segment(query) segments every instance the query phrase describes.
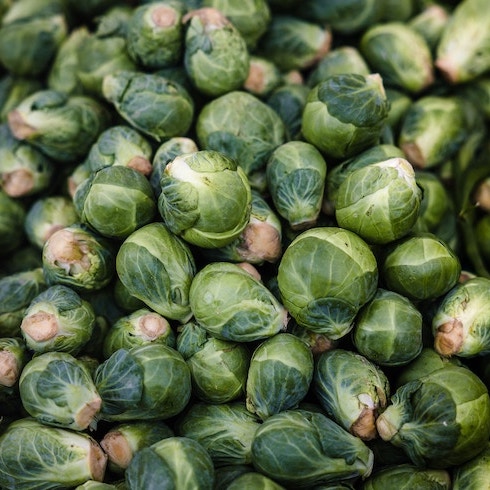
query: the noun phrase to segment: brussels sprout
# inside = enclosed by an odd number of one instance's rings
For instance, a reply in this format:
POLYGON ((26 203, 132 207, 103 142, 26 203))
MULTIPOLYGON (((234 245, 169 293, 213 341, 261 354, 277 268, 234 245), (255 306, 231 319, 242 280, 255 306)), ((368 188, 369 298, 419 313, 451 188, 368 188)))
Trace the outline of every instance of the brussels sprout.
POLYGON ((272 91, 283 83, 282 74, 276 65, 268 59, 257 55, 251 55, 248 75, 243 84, 243 89, 260 98, 266 98, 272 91))
POLYGON ((313 22, 289 15, 274 14, 266 31, 261 38, 257 49, 259 54, 275 63, 278 68, 282 71, 297 69, 301 70, 312 66, 325 56, 331 48, 332 36, 330 29, 313 22))
POLYGON ((418 14, 409 19, 408 24, 411 28, 420 34, 426 41, 433 54, 435 54, 438 45, 443 31, 450 17, 450 14, 447 7, 434 3, 429 2, 418 14))
POLYGON ((208 96, 216 97, 238 89, 242 86, 247 77, 249 69, 249 55, 246 43, 240 32, 230 20, 220 10, 210 7, 204 7, 191 10, 182 18, 186 27, 184 47, 184 65, 187 73, 192 83, 199 92, 208 96))
POLYGON ((196 269, 195 262, 190 250, 185 242, 170 232, 163 223, 155 222, 144 226, 131 234, 120 247, 116 257, 116 268, 118 277, 129 293, 136 298, 140 299, 149 307, 166 318, 178 320, 184 322, 190 318, 189 291, 196 269))
POLYGON ((276 209, 281 216, 288 221, 293 230, 298 230, 310 228, 316 225, 321 208, 327 170, 327 165, 321 153, 312 144, 301 141, 289 141, 276 148, 272 153, 266 165, 266 172, 268 189, 276 209))
POLYGON ((191 395, 191 380, 189 368, 181 355, 173 348, 163 344, 155 344, 151 343, 127 349, 119 349, 98 366, 95 376, 95 385, 102 399, 102 405, 99 419, 109 421, 152 420, 165 420, 181 412, 187 404, 191 395))
POLYGON ((149 176, 152 170, 152 158, 153 150, 149 141, 136 130, 129 126, 123 125, 114 125, 103 131, 91 148, 84 162, 88 167, 90 171, 94 172, 106 167, 117 165, 130 167, 138 171, 144 175, 149 176))
POLYGON ((380 74, 385 85, 401 89, 412 94, 416 94, 431 86, 434 82, 434 73, 432 53, 426 39, 414 29, 407 24, 399 22, 387 22, 370 27, 361 36, 359 48, 361 53, 372 70, 380 74))
POLYGON ((435 65, 448 81, 456 84, 470 81, 487 71, 490 67, 490 56, 488 55, 490 17, 484 0, 467 0, 458 4, 452 12, 442 32, 437 48, 435 60, 435 65))
POLYGON ((104 337, 103 346, 103 352, 104 358, 108 358, 117 350, 121 348, 128 349, 140 345, 144 345, 150 343, 161 343, 175 348, 176 337, 167 319, 157 313, 146 308, 142 308, 136 310, 125 316, 119 318, 110 328, 104 337))
POLYGON ((13 486, 17 488, 56 488, 65 487, 69 488, 83 483, 90 479, 98 481, 103 481, 105 474, 107 458, 97 441, 87 434, 60 428, 47 426, 31 418, 21 418, 11 423, 7 429, 0 437, 0 486, 8 488, 13 486))
POLYGON ((172 137, 185 135, 190 128, 194 115, 194 103, 188 92, 183 86, 155 73, 146 73, 135 71, 122 70, 106 75, 103 80, 102 90, 104 98, 113 105, 119 115, 133 127, 150 136, 158 142, 172 137), (141 106, 152 106, 152 111, 142 111, 141 106))
POLYGON ((302 488, 334 482, 349 478, 360 477, 365 478, 371 473, 373 465, 373 453, 360 438, 353 436, 323 414, 306 410, 297 409, 284 411, 270 417, 257 429, 252 445, 252 461, 256 470, 280 484, 302 488))
POLYGON ((253 352, 248 373, 246 388, 246 406, 249 411, 256 414, 263 420, 275 414, 285 410, 297 408, 299 404, 306 396, 309 390, 314 371, 313 355, 307 344, 298 337, 289 333, 282 333, 265 340, 253 352), (276 383, 279 378, 282 383, 276 383))
POLYGON ((458 257, 447 244, 431 233, 417 233, 403 238, 393 244, 386 253, 380 264, 380 275, 385 284, 386 288, 402 295, 413 301, 434 299, 443 295, 451 289, 458 281, 461 269, 461 265, 458 257))
POLYGON ((13 387, 18 381, 21 373, 29 359, 28 351, 23 339, 16 337, 5 337, 0 339, 0 386, 13 387))
POLYGON ((116 473, 123 473, 130 463, 135 453, 143 448, 151 445, 165 438, 174 436, 174 431, 164 421, 134 421, 123 423, 119 423, 111 427, 104 435, 100 442, 102 448, 108 457, 108 461, 109 469, 116 473))
POLYGON ((49 67, 59 47, 67 35, 68 31, 67 19, 64 14, 62 2, 40 2, 34 3, 28 0, 19 0, 9 8, 3 17, 0 29, 0 63, 11 73, 21 76, 36 77, 44 74, 49 67))
POLYGON ((92 291, 102 289, 112 280, 115 270, 115 257, 114 248, 108 240, 93 232, 78 222, 63 228, 53 233, 44 244, 42 253, 43 263, 43 269, 48 285, 61 284, 66 285, 81 291, 92 291))
POLYGON ((213 150, 203 150, 178 156, 164 168, 160 182, 161 191, 158 201, 158 208, 163 219, 170 230, 188 242, 204 248, 214 248, 227 245, 239 236, 249 221, 251 206, 251 188, 244 171, 232 158, 213 150))
POLYGON ((36 296, 27 307, 20 327, 22 335, 28 347, 36 353, 42 353, 50 351, 64 352, 76 355, 90 338, 95 324, 95 313, 90 303, 82 298, 76 291, 66 286, 57 284, 50 287, 36 296))
POLYGON ((90 34, 87 26, 83 25, 75 28, 70 31, 60 45, 50 66, 49 71, 46 76, 47 88, 64 93, 68 95, 80 95, 84 93, 84 88, 78 76, 78 60, 81 47, 90 34))
POLYGON ((244 91, 234 91, 216 98, 205 105, 197 117, 196 126, 196 133, 199 146, 203 149, 219 151, 235 160, 243 169, 248 176, 264 167, 272 151, 285 141, 285 126, 279 115, 269 106, 255 96, 244 91))
POLYGON ((42 81, 29 78, 20 77, 7 73, 0 78, 0 122, 6 122, 8 113, 13 109, 25 98, 37 91, 43 89, 42 81))
POLYGON ((191 373, 194 395, 201 400, 211 403, 225 403, 236 399, 244 394, 251 354, 247 346, 241 343, 222 340, 209 336, 203 328, 193 322, 190 322, 179 328, 176 343, 176 348, 183 356, 186 361, 191 373))
POLYGON ((75 487, 75 490, 117 490, 120 488, 125 488, 123 487, 117 486, 117 484, 105 483, 92 480, 87 480, 86 482, 79 486, 75 487))
POLYGON ((417 168, 431 168, 441 164, 446 160, 452 157, 461 145, 467 134, 464 111, 461 101, 455 97, 431 95, 426 95, 413 103, 407 111, 401 125, 398 143, 409 161, 417 168))
POLYGON ((152 168, 149 180, 157 200, 161 192, 160 181, 165 167, 174 159, 178 156, 188 153, 193 153, 198 151, 198 147, 192 138, 175 136, 162 143, 155 151, 152 161, 152 168))
POLYGON ((321 82, 325 81, 329 76, 350 73, 354 73, 366 76, 370 74, 370 70, 366 62, 356 47, 347 45, 341 45, 331 50, 323 56, 308 75, 307 80, 307 85, 312 88, 321 82))
POLYGON ((89 427, 95 430, 96 426, 96 418, 100 410, 102 401, 96 389, 90 374, 83 363, 68 353, 62 352, 46 352, 32 358, 24 367, 19 380, 19 390, 23 405, 28 414, 43 424, 81 431, 89 427))
POLYGON ((301 126, 302 114, 309 92, 309 87, 301 83, 287 83, 278 87, 269 95, 265 101, 267 105, 271 107, 279 116, 283 122, 286 134, 285 141, 301 139, 301 126))
POLYGON ((368 165, 350 172, 339 187, 336 194, 335 215, 338 225, 354 232, 369 243, 383 244, 391 242, 405 236, 414 226, 419 215, 419 210, 422 198, 422 192, 417 184, 413 167, 405 158, 394 158, 368 165))
POLYGON ((377 429, 381 438, 404 450, 415 465, 437 468, 447 468, 467 462, 487 447, 490 434, 490 399, 486 386, 472 371, 465 367, 452 366, 437 370, 421 378, 409 382, 399 387, 391 398, 391 404, 377 419, 377 429))
POLYGON ((46 89, 34 93, 27 97, 14 109, 8 113, 8 124, 15 138, 31 144, 56 162, 72 162, 84 157, 101 132, 108 126, 110 117, 106 108, 96 100, 84 95, 76 95, 70 96, 58 91, 46 89))
POLYGON ((184 10, 182 3, 177 1, 159 1, 139 6, 134 10, 128 23, 126 40, 128 55, 140 66, 153 70, 176 65, 180 62, 184 46, 184 26, 182 22, 184 10))
POLYGON ((377 74, 363 75, 350 73, 346 74, 333 75, 311 89, 302 115, 302 132, 306 140, 314 145, 327 156, 338 159, 346 159, 377 143, 389 111, 389 102, 385 93, 381 77, 377 74))
POLYGON ((152 188, 147 178, 138 171, 133 168, 122 166, 109 166, 92 173, 88 178, 77 187, 73 200, 81 222, 87 225, 103 237, 123 240, 137 229, 153 221, 155 215, 157 211, 157 207, 152 188))
POLYGON ((268 0, 201 0, 202 7, 211 7, 220 11, 228 18, 241 34, 250 52, 256 48, 258 42, 267 30, 271 19, 271 12, 268 0))
POLYGON ((373 253, 365 242, 357 234, 337 227, 318 227, 302 232, 286 249, 279 264, 277 279, 280 292, 284 305, 295 320, 304 327, 319 333, 326 333, 327 337, 334 340, 343 337, 352 329, 354 318, 358 311, 376 292, 378 277, 377 263, 373 253))
POLYGON ((287 321, 287 313, 285 309, 263 283, 237 265, 226 262, 214 262, 203 267, 195 276, 192 282, 189 295, 191 309, 198 324, 211 335, 219 339, 241 342, 248 342, 268 338, 285 329, 287 321))
POLYGON ((395 366, 407 364, 419 355, 423 347, 423 322, 422 315, 412 302, 405 297, 395 292, 379 288, 374 296, 361 310, 356 318, 353 334, 353 341, 357 350, 370 360, 381 366, 395 366))
POLYGON ((483 488, 487 485, 490 478, 490 443, 483 451, 467 462, 458 466, 453 470, 452 489, 455 490, 478 490, 479 488, 483 488))
POLYGON ((251 471, 241 475, 232 481, 226 488, 226 490, 239 490, 245 488, 252 488, 256 490, 282 490, 285 488, 280 485, 264 475, 257 472, 251 471))
POLYGON ((132 460, 125 473, 125 480, 129 490, 135 490, 143 488, 150 490, 155 490, 163 488, 176 488, 184 490, 212 490, 214 481, 214 469, 211 458, 205 449, 196 441, 190 438, 173 436, 159 441, 150 446, 137 452, 132 460))
POLYGON ((28 210, 25 218, 24 225, 25 232, 28 239, 31 243, 40 249, 42 249, 46 241, 50 238, 52 234, 59 230, 75 224, 80 221, 73 202, 69 197, 62 195, 50 195, 45 197, 41 197, 34 202, 28 210))
POLYGON ((378 490, 393 487, 403 490, 413 489, 415 488, 431 490, 448 490, 452 488, 450 473, 446 470, 442 469, 420 468, 409 464, 400 464, 402 465, 389 466, 375 472, 362 484, 362 490, 378 490))
POLYGON ((260 426, 260 419, 255 415, 250 413, 246 408, 244 403, 240 402, 213 404, 199 402, 192 405, 177 422, 177 430, 180 435, 194 439, 202 445, 208 452, 215 466, 220 466, 230 464, 248 464, 252 463, 251 448, 255 433, 260 426))
POLYGON ((385 374, 373 363, 363 356, 355 352, 337 348, 320 354, 316 362, 313 383, 313 391, 326 413, 342 427, 354 435, 364 440, 374 439, 377 435, 375 423, 379 413, 385 409, 390 395, 389 383, 385 374))
POLYGON ((20 327, 23 319, 25 310, 33 299, 39 294, 47 288, 41 266, 36 268, 8 274, 0 279, 0 337, 21 337, 20 327))
POLYGON ((486 305, 490 297, 490 279, 483 277, 474 277, 462 283, 457 284, 445 294, 437 308, 432 319, 432 332, 434 336, 434 349, 440 354, 446 356, 456 355, 460 357, 471 357, 490 353, 490 337, 488 333, 490 321, 486 314, 486 305))

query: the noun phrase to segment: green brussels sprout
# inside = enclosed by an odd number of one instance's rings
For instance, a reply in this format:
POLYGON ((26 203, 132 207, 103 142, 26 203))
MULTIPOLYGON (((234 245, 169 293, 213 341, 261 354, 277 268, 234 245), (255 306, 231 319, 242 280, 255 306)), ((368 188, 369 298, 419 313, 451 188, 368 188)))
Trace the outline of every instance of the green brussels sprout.
POLYGON ((284 487, 275 482, 271 479, 260 473, 252 471, 250 471, 239 476, 230 483, 226 488, 226 490, 239 490, 245 488, 252 488, 256 490, 284 490, 284 487))
POLYGON ((452 490, 474 490, 483 489, 487 485, 490 478, 490 443, 485 449, 469 461, 454 468, 452 475, 452 490))
POLYGON ((215 466, 245 464, 252 464, 251 449, 255 434, 260 425, 260 419, 255 415, 250 413, 246 408, 244 403, 240 402, 213 404, 198 402, 191 405, 177 423, 177 430, 180 435, 194 439, 202 445, 208 452, 215 466))
POLYGON ((205 248, 214 248, 227 245, 239 236, 248 223, 251 209, 251 188, 245 172, 233 159, 220 152, 212 150, 202 150, 194 153, 179 155, 165 167, 160 181, 161 191, 158 201, 158 209, 165 223, 171 231, 193 245, 205 248))
POLYGON ((274 263, 280 258, 282 251, 282 224, 274 209, 272 209, 264 198, 254 189, 252 189, 252 201, 249 222, 239 236, 231 243, 222 247, 211 249, 202 249, 201 251, 204 256, 211 260, 235 262, 239 263, 244 262, 260 265, 266 262, 274 263))
MULTIPOLYGON (((307 0, 298 2, 297 14, 310 19, 315 22, 325 23, 331 26, 334 32, 347 35, 360 33, 370 26, 382 20, 382 16, 386 13, 385 2, 381 2, 374 0, 335 0, 326 2, 322 0, 307 0)), ((400 8, 399 1, 396 8, 400 8)))
POLYGON ((251 358, 246 387, 246 406, 249 411, 256 414, 263 420, 275 414, 285 410, 297 408, 299 403, 307 396, 313 376, 314 366, 313 355, 308 345, 300 338, 289 333, 282 333, 273 336, 260 343, 253 353, 251 358), (282 383, 276 383, 279 378, 282 383))
POLYGON ((47 88, 56 91, 62 92, 68 95, 79 95, 84 94, 85 90, 78 76, 79 56, 81 47, 90 34, 87 26, 83 25, 71 30, 67 35, 60 45, 50 66, 46 79, 47 88))
POLYGON ((434 82, 435 77, 431 50, 425 38, 406 23, 398 22, 389 22, 371 26, 364 32, 360 40, 359 48, 361 53, 372 70, 380 74, 385 85, 400 89, 412 94, 416 94, 431 86, 434 82))
POLYGON ((390 393, 389 380, 379 367, 365 357, 353 351, 337 348, 321 353, 316 362, 312 386, 313 391, 322 407, 330 417, 346 430, 355 436, 367 441, 377 437, 376 420, 380 412, 384 410, 388 403, 390 393))
POLYGON ((336 165, 328 171, 326 178, 325 198, 324 207, 324 211, 330 214, 334 213, 337 194, 338 190, 348 174, 357 169, 363 168, 371 164, 377 163, 394 158, 404 158, 405 156, 402 150, 396 146, 391 144, 377 144, 361 152, 354 156, 347 159, 336 165))
POLYGON ((110 328, 105 335, 103 342, 103 354, 104 358, 108 358, 117 350, 121 348, 128 349, 137 346, 152 343, 160 343, 171 347, 175 347, 176 337, 167 319, 157 313, 146 308, 141 308, 132 312, 128 315, 120 317, 110 328))
POLYGON ((7 195, 16 198, 35 195, 47 190, 50 186, 52 182, 55 169, 53 162, 42 153, 31 145, 23 141, 17 140, 12 134, 6 122, 0 126, 0 186, 7 195))
POLYGON ((194 103, 188 92, 183 86, 155 73, 146 73, 135 71, 121 70, 115 73, 106 75, 103 80, 102 92, 105 99, 112 104, 119 115, 134 128, 151 137, 158 142, 172 137, 185 135, 190 128, 194 118, 194 103), (152 111, 142 111, 141 106, 152 106, 152 111))
POLYGON ((293 230, 301 230, 315 226, 321 210, 327 170, 327 165, 322 155, 316 147, 309 143, 302 141, 289 141, 276 148, 272 153, 266 165, 266 173, 268 189, 276 210, 289 224, 293 230))
POLYGON ((100 364, 95 373, 95 385, 102 399, 102 404, 99 419, 109 421, 150 420, 165 420, 178 414, 186 407, 191 395, 191 380, 189 368, 180 353, 173 348, 163 344, 150 343, 128 349, 120 349, 113 353, 110 357, 100 364))
POLYGON ((366 243, 355 233, 336 227, 318 227, 302 232, 286 249, 279 264, 277 279, 281 297, 284 305, 296 322, 306 328, 319 333, 325 333, 328 338, 335 340, 345 336, 352 328, 354 319, 360 308, 376 293, 378 278, 378 269, 375 256, 366 243))
POLYGON ((21 245, 25 238, 23 226, 26 214, 26 210, 22 202, 11 197, 0 188, 0 257, 7 256, 21 245))
POLYGON ((51 351, 62 352, 76 355, 90 339, 95 323, 95 313, 90 303, 86 300, 82 299, 76 291, 64 285, 53 285, 36 296, 25 310, 24 317, 20 326, 22 335, 29 349, 37 353, 42 353, 51 351))
POLYGON ((376 364, 383 366, 397 366, 407 364, 419 355, 423 347, 423 322, 422 315, 412 302, 405 297, 395 292, 379 288, 374 296, 360 311, 356 319, 352 337, 356 348, 360 353, 376 364))
POLYGON ((211 403, 227 403, 244 395, 251 354, 247 346, 242 343, 222 340, 209 336, 205 330, 194 322, 189 322, 179 328, 179 332, 176 341, 176 348, 183 356, 190 370, 191 374, 194 395, 200 400, 211 403))
POLYGON ((201 149, 218 151, 237 161, 248 176, 264 167, 272 151, 285 141, 285 126, 279 115, 269 106, 255 96, 244 91, 234 91, 216 98, 205 105, 198 115, 196 123, 196 131, 198 144, 201 149))
POLYGON ((329 76, 350 73, 356 73, 365 76, 370 75, 370 70, 366 62, 356 47, 348 45, 341 45, 331 50, 321 58, 308 75, 307 80, 307 85, 312 88, 321 82, 325 81, 329 76))
POLYGON ((10 6, 3 17, 0 29, 0 62, 10 73, 20 76, 36 77, 44 74, 48 69, 59 47, 67 35, 68 31, 67 19, 64 14, 62 2, 56 1, 33 2, 29 0, 19 0, 10 6))
POLYGON ((260 39, 264 34, 269 26, 271 19, 271 12, 268 0, 201 0, 200 2, 203 7, 211 7, 220 11, 228 18, 241 34, 246 44, 249 51, 253 51, 256 47, 260 39))
POLYGON ((19 381, 19 377, 30 357, 28 353, 27 348, 22 338, 18 337, 0 337, 0 386, 12 387, 19 381))
POLYGON ((406 235, 414 227, 419 215, 419 210, 422 198, 422 192, 417 184, 414 170, 411 164, 404 158, 392 158, 357 169, 349 173, 336 192, 335 215, 338 225, 343 228, 353 231, 369 243, 384 244, 394 241, 406 235))
POLYGON ((259 280, 236 264, 225 262, 214 262, 205 266, 195 275, 190 288, 189 297, 191 309, 198 324, 211 335, 219 339, 240 342, 248 342, 268 338, 285 329, 287 322, 287 312, 267 287, 259 280))
POLYGON ((374 461, 372 452, 361 439, 352 435, 320 412, 298 409, 284 411, 270 417, 257 429, 252 445, 252 461, 256 470, 280 484, 302 488, 334 482, 345 479, 358 477, 365 478, 371 473, 374 461))
POLYGON ((89 428, 96 429, 96 419, 100 409, 102 401, 96 389, 90 373, 83 363, 67 352, 43 352, 34 357, 27 363, 22 372, 19 381, 19 390, 23 405, 28 414, 43 424, 79 431, 89 428))
POLYGON ((274 110, 279 116, 282 121, 285 128, 285 141, 296 140, 301 140, 301 126, 302 114, 309 92, 309 87, 301 83, 287 83, 276 88, 265 100, 266 104, 274 110))
POLYGON ((377 490, 396 487, 401 490, 415 489, 413 488, 432 490, 448 490, 452 488, 451 481, 451 474, 446 470, 442 469, 422 468, 409 464, 402 464, 385 467, 375 472, 366 480, 362 483, 362 490, 377 490))
POLYGON ((347 159, 377 143, 389 112, 389 103, 385 93, 381 77, 377 74, 363 75, 350 73, 346 74, 333 75, 310 90, 302 117, 302 132, 306 140, 314 145, 326 156, 337 159, 347 159))
POLYGON ((13 109, 25 98, 33 93, 42 89, 44 84, 40 80, 16 76, 9 73, 7 73, 0 77, 0 122, 6 122, 8 113, 13 109))
POLYGON ((163 488, 173 488, 185 490, 212 490, 214 481, 214 467, 208 452, 196 441, 190 438, 174 436, 166 438, 138 451, 133 458, 125 473, 125 480, 128 490, 135 490, 144 488, 150 490, 155 490, 163 488))
POLYGON ((385 251, 385 255, 380 264, 380 277, 386 288, 402 295, 413 301, 435 299, 445 294, 456 284, 459 279, 461 268, 460 260, 453 250, 444 242, 431 233, 412 234, 397 241, 385 251))
POLYGON ((260 55, 272 61, 283 72, 296 69, 303 70, 314 65, 327 54, 330 49, 332 41, 332 34, 329 28, 314 22, 307 21, 303 18, 295 17, 291 15, 275 14, 271 18, 268 28, 260 40, 257 49, 260 55))
POLYGON ((120 247, 116 257, 116 266, 117 276, 130 294, 144 302, 150 308, 167 318, 184 322, 191 317, 191 309, 189 303, 189 291, 196 269, 194 259, 190 250, 186 243, 169 231, 163 223, 155 222, 144 226, 131 234, 120 247))
POLYGON ((104 98, 103 88, 104 78, 109 75, 121 71, 133 71, 138 69, 137 65, 131 58, 128 52, 126 36, 127 26, 133 11, 129 6, 122 5, 111 8, 95 19, 95 30, 83 38, 78 46, 76 74, 84 92, 98 98, 104 98))
POLYGON ((256 55, 251 55, 248 75, 243 84, 243 89, 262 99, 268 96, 272 91, 283 83, 283 79, 282 74, 278 67, 271 61, 267 58, 256 55))
POLYGON ((241 88, 249 73, 249 54, 246 43, 240 32, 224 13, 213 7, 203 7, 198 9, 192 9, 184 16, 183 21, 185 25, 184 60, 184 65, 186 72, 194 87, 201 93, 211 97, 217 97, 241 88))
POLYGON ((458 98, 449 96, 427 95, 420 98, 409 107, 402 122, 399 135, 398 144, 405 154, 407 159, 417 168, 432 168, 441 164, 446 160, 454 156, 459 147, 467 136, 467 128, 465 124, 464 109, 461 102, 458 98))
POLYGON ((99 102, 92 98, 82 95, 69 96, 64 93, 53 90, 45 89, 34 93, 27 97, 14 109, 8 113, 8 124, 15 138, 31 144, 53 160, 60 163, 72 162, 84 157, 101 132, 108 126, 110 117, 106 108, 99 102))
POLYGON ((41 250, 45 243, 50 237, 54 233, 60 229, 73 225, 79 221, 79 218, 72 199, 64 195, 49 195, 35 200, 27 211, 24 223, 25 233, 29 242, 41 250))
POLYGON ((180 62, 184 48, 184 26, 182 22, 185 8, 181 2, 167 0, 148 3, 135 8, 128 23, 126 39, 128 55, 140 66, 152 70, 156 70, 176 65, 180 62))
POLYGON ((426 6, 422 8, 419 12, 408 20, 408 25, 425 39, 434 57, 443 31, 450 17, 449 9, 446 6, 435 3, 428 2, 426 6))
POLYGON ((136 130, 130 126, 122 125, 114 125, 103 131, 90 149, 86 158, 85 162, 90 171, 94 172, 106 167, 119 165, 133 168, 148 177, 152 171, 152 158, 153 150, 150 142, 136 130))
POLYGON ((0 437, 0 486, 6 488, 14 486, 18 488, 55 488, 64 487, 69 488, 83 483, 90 479, 97 481, 103 481, 105 474, 107 462, 107 458, 97 441, 87 434, 66 429, 48 426, 31 418, 20 418, 9 425, 7 429, 0 437))
POLYGON ((456 84, 471 81, 490 69, 490 59, 488 55, 490 16, 484 0, 467 0, 458 4, 451 13, 449 18, 443 30, 438 43, 434 65, 450 83, 456 84))
POLYGON ((23 319, 25 310, 33 299, 39 294, 47 288, 43 273, 42 266, 9 274, 0 278, 0 337, 21 337, 20 327, 23 319))
POLYGON ((153 156, 152 163, 152 167, 149 179, 157 200, 161 192, 160 181, 165 167, 174 159, 178 156, 188 153, 193 153, 198 151, 198 147, 193 139, 187 137, 175 136, 163 142, 156 150, 153 156))
POLYGON ((49 285, 62 284, 80 291, 92 291, 99 290, 108 285, 115 274, 115 253, 113 244, 106 239, 93 232, 83 225, 77 222, 72 225, 62 228, 52 234, 45 242, 42 250, 43 268, 46 281, 49 285))
POLYGON ((100 442, 102 448, 108 457, 108 466, 110 470, 116 473, 123 473, 130 463, 135 453, 143 448, 151 445, 165 438, 174 436, 174 432, 166 422, 155 420, 150 421, 134 421, 117 423, 110 428, 104 435, 100 442))
POLYGON ((445 294, 436 309, 432 321, 432 331, 434 338, 434 349, 443 356, 451 356, 455 355, 466 358, 490 353, 490 339, 488 333, 489 319, 486 315, 486 310, 485 306, 490 297, 490 279, 483 277, 474 277, 462 283, 457 284, 445 294))
POLYGON ((79 486, 75 487, 75 490, 117 490, 122 487, 117 486, 117 484, 107 483, 100 482, 92 480, 87 480, 86 482, 79 486))
POLYGON ((437 370, 421 378, 409 382, 399 387, 391 398, 391 403, 378 418, 376 423, 379 434, 383 440, 403 449, 415 465, 444 469, 467 462, 487 447, 490 434, 490 398, 486 387, 476 374, 465 367, 452 366, 437 370))
POLYGON ((77 187, 73 200, 81 222, 87 225, 103 237, 123 240, 136 230, 152 221, 157 211, 157 204, 150 184, 147 178, 134 168, 116 165, 103 168, 95 172, 77 187))

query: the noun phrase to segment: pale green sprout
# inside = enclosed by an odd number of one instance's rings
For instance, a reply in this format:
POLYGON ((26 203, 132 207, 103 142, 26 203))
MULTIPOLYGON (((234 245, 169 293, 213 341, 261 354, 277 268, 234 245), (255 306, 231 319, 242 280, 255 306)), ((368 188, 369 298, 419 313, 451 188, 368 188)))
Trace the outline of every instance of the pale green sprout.
POLYGON ((16 385, 23 370, 30 357, 27 347, 21 337, 0 337, 0 386, 5 387, 12 387, 16 385))

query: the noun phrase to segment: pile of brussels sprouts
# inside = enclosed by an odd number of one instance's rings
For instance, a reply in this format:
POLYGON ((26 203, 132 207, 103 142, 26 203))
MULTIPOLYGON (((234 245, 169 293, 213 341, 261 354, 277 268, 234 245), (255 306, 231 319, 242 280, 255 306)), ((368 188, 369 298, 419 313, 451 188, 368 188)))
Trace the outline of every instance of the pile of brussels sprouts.
POLYGON ((235 489, 484 490, 490 482, 490 11, 487 0, 0 0, 0 489, 231 490, 235 489))

